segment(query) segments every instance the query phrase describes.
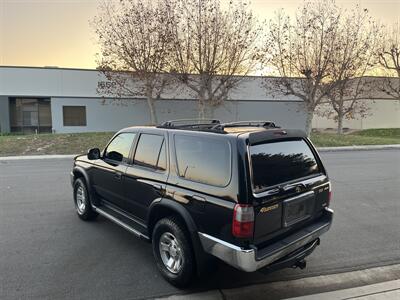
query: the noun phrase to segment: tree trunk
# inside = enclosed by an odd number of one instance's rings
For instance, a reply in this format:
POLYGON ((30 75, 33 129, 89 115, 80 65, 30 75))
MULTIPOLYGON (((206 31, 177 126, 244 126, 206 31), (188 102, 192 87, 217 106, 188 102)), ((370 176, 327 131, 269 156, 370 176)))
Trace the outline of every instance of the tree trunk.
POLYGON ((150 114, 151 123, 152 125, 156 125, 158 122, 156 113, 155 108, 155 101, 152 96, 152 92, 150 87, 148 87, 146 93, 147 102, 150 114))
POLYGON ((200 119, 204 119, 205 117, 205 105, 199 101, 198 110, 198 118, 200 119))
POLYGON ((339 113, 338 116, 338 121, 337 134, 339 135, 343 134, 343 117, 344 117, 342 113, 339 113))
POLYGON ((307 136, 309 137, 311 133, 312 127, 312 123, 314 112, 315 111, 309 108, 305 108, 307 109, 306 122, 306 126, 305 128, 307 136))
POLYGON ((208 105, 207 107, 206 105, 205 112, 205 118, 208 119, 214 119, 214 115, 215 107, 210 105, 208 105))
POLYGON ((198 107, 198 118, 200 119, 204 119, 205 117, 206 112, 206 108, 204 96, 205 95, 199 94, 198 107))

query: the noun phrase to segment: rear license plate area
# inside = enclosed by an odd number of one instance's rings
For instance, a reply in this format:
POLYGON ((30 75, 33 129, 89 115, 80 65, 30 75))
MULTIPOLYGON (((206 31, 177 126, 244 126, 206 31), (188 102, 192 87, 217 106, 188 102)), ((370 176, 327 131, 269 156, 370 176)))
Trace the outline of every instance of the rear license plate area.
POLYGON ((283 227, 287 227, 291 226, 296 223, 303 221, 309 218, 312 214, 314 209, 315 199, 314 192, 308 192, 308 193, 288 199, 283 202, 283 227))

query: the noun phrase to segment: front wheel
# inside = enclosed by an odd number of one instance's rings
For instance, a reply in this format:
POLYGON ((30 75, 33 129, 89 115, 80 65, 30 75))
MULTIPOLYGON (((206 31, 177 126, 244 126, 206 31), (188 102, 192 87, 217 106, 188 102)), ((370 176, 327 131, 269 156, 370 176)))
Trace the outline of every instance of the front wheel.
POLYGON ((95 219, 98 215, 93 209, 91 205, 88 191, 85 182, 80 178, 79 178, 75 180, 74 185, 74 199, 76 211, 78 215, 81 219, 86 221, 95 219))
POLYGON ((152 237, 153 253, 159 270, 164 278, 173 285, 179 287, 184 287, 188 285, 194 276, 195 266, 195 261, 190 240, 184 226, 177 218, 171 217, 169 218, 165 218, 158 221, 154 228, 152 237))

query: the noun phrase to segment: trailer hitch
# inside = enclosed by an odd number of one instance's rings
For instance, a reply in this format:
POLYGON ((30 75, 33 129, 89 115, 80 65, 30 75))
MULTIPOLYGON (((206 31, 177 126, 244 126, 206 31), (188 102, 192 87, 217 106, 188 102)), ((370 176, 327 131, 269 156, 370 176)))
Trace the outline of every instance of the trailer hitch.
POLYGON ((302 259, 304 260, 300 260, 295 263, 292 267, 293 268, 298 268, 302 269, 302 270, 306 268, 307 263, 306 260, 302 259))

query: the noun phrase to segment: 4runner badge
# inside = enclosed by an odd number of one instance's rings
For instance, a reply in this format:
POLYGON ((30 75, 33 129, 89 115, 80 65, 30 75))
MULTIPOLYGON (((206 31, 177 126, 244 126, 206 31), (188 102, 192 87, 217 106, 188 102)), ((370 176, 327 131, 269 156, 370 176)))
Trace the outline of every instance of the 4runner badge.
POLYGON ((277 204, 267 207, 262 207, 260 210, 261 213, 265 213, 275 209, 279 207, 279 204, 277 204))

